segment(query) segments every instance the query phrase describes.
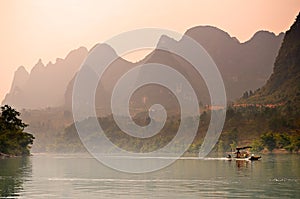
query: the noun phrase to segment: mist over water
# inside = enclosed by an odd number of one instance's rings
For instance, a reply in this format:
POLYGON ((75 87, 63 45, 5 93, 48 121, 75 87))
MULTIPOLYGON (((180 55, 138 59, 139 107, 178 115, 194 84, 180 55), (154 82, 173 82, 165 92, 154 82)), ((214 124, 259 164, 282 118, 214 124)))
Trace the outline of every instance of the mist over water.
POLYGON ((113 170, 101 164, 87 154, 51 155, 41 155, 37 154, 27 159, 16 158, 0 160, 0 167, 1 171, 0 180, 0 197, 23 198, 158 198, 206 198, 210 197, 217 198, 238 198, 242 197, 251 198, 299 198, 300 192, 298 188, 300 184, 300 157, 297 155, 265 155, 261 161, 247 162, 226 161, 224 158, 208 158, 200 160, 196 158, 182 158, 178 160, 170 166, 162 170, 147 174, 128 174, 113 170))

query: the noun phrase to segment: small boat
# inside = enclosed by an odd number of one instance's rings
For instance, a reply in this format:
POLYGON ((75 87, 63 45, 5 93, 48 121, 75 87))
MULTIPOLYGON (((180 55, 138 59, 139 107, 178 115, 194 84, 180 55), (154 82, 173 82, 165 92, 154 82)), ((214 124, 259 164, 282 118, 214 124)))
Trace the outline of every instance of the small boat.
POLYGON ((260 156, 255 156, 252 154, 249 159, 249 160, 254 161, 254 160, 258 160, 262 157, 260 156))
POLYGON ((253 161, 258 160, 262 157, 261 156, 257 156, 253 154, 250 157, 250 154, 246 151, 245 150, 253 147, 250 146, 247 146, 243 147, 238 147, 236 148, 236 152, 233 153, 236 154, 233 158, 231 154, 227 154, 227 160, 246 160, 253 161))

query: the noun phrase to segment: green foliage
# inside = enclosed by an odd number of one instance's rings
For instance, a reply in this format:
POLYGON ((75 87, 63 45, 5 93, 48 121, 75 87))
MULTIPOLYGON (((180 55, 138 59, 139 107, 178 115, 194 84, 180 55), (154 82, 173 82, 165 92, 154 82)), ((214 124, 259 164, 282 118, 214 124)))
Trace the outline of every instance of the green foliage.
POLYGON ((254 152, 259 152, 263 150, 264 148, 264 146, 260 139, 256 139, 252 142, 251 147, 252 145, 251 151, 254 152))
POLYGON ((269 132, 261 135, 260 139, 255 139, 252 143, 252 151, 258 152, 264 149, 265 147, 270 151, 274 150, 275 148, 280 149, 285 149, 290 152, 298 152, 300 148, 300 135, 294 134, 295 135, 290 135, 287 133, 275 133, 269 132))
MULTIPOLYGON (((176 117, 172 117, 168 118, 163 129, 158 133, 156 135, 149 138, 139 138, 131 136, 121 131, 121 130, 115 122, 113 116, 106 116, 108 117, 97 118, 107 138, 118 147, 128 151, 135 152, 140 152, 145 153, 154 151, 159 149, 165 146, 173 139, 177 132, 180 124, 180 118, 176 117)), ((63 152, 80 152, 85 151, 77 132, 74 124, 72 124, 59 133, 54 143, 48 151, 63 152)), ((99 138, 99 134, 93 124, 91 118, 81 121, 81 123, 85 128, 90 133, 85 136, 85 141, 92 143, 99 138)), ((187 152, 197 153, 200 147, 199 142, 194 142, 190 147, 187 152)), ((182 149, 182 144, 182 142, 175 143, 173 150, 178 151, 182 149)), ((145 118, 141 117, 136 117, 135 120, 138 124, 143 124, 145 118)), ((187 124, 191 124, 196 118, 189 117, 191 118, 185 118, 187 124)), ((123 117, 120 121, 126 124, 129 122, 129 118, 123 117)), ((102 147, 101 140, 97 140, 100 142, 96 144, 100 147, 102 147)), ((187 125, 188 130, 190 125, 187 125)), ((111 149, 107 149, 108 151, 111 149)))
POLYGON ((258 152, 266 148, 271 151, 276 148, 296 152, 299 150, 298 140, 300 129, 300 119, 298 115, 287 106, 285 107, 270 107, 257 105, 253 104, 254 105, 240 106, 232 106, 228 107, 227 111, 225 124, 221 136, 225 150, 230 151, 231 150, 229 146, 233 146, 233 142, 237 145, 243 145, 248 144, 252 146, 252 152, 258 152))
POLYGON ((20 155, 29 155, 30 151, 29 152, 30 147, 33 143, 34 137, 32 134, 24 132, 24 128, 28 126, 27 124, 23 123, 21 119, 19 119, 20 113, 14 109, 7 105, 5 105, 1 107, 0 123, 0 152, 6 154, 19 156, 20 155))
POLYGON ((290 141, 289 145, 284 146, 285 149, 291 152, 295 151, 299 151, 300 149, 300 135, 293 135, 295 136, 290 136, 289 139, 290 141))
POLYGON ((281 134, 277 133, 275 136, 275 138, 277 142, 276 144, 277 148, 284 148, 290 145, 291 143, 291 139, 289 135, 285 134, 281 134))
POLYGON ((237 143, 238 141, 238 132, 237 128, 233 128, 230 132, 229 130, 228 137, 228 141, 232 143, 237 143))
POLYGON ((274 134, 271 132, 267 132, 269 133, 266 133, 262 135, 261 136, 261 140, 264 146, 266 146, 267 149, 272 152, 274 148, 275 150, 276 146, 276 140, 274 134))
POLYGON ((236 149, 237 145, 237 144, 234 140, 230 145, 230 148, 233 153, 236 149))
POLYGON ((225 149, 224 142, 221 140, 218 141, 217 150, 219 152, 224 152, 224 147, 225 149))
MULTIPOLYGON (((291 151, 297 151, 298 147, 295 136, 300 133, 300 119, 296 116, 291 115, 289 116, 279 107, 272 107, 274 108, 252 105, 244 107, 231 106, 227 109, 225 125, 218 143, 214 149, 217 152, 234 151, 237 146, 252 145, 255 151, 260 151, 264 148, 268 148, 263 143, 260 137, 264 132, 273 132, 276 142, 276 148, 282 148, 291 151), (287 138, 280 136, 280 134, 286 134, 287 138)), ((41 123, 40 112, 30 112, 31 116, 35 114, 36 121, 30 120, 30 130, 35 131, 40 130, 37 138, 38 142, 35 143, 35 149, 44 152, 83 152, 85 149, 80 140, 74 124, 71 124, 72 120, 66 120, 63 118, 67 115, 62 111, 56 111, 46 110, 51 112, 47 115, 44 115, 41 123)), ((112 116, 107 116, 98 119, 108 139, 109 139, 119 147, 129 151, 140 152, 147 153, 161 148, 170 142, 174 137, 181 122, 179 116, 172 116, 168 118, 162 131, 149 139, 140 139, 129 136, 125 133, 116 125, 112 116)), ((211 115, 209 108, 200 115, 199 128, 196 137, 187 152, 197 154, 206 134, 211 115)), ((96 131, 88 120, 83 121, 86 128, 95 133, 90 134, 86 139, 94 140, 98 137, 96 131)), ((145 125, 147 121, 144 116, 149 114, 142 114, 133 120, 138 124, 145 125)), ((179 140, 174 146, 174 150, 178 150, 182 149, 182 145, 179 140)), ((188 128, 195 118, 185 118, 188 128)), ((25 116, 29 116, 29 112, 24 112, 22 116, 28 120, 25 116)), ((128 124, 128 117, 121 120, 128 124)))
POLYGON ((29 125, 23 123, 21 119, 17 118, 20 116, 20 113, 14 109, 7 105, 5 105, 1 107, 0 127, 0 131, 5 130, 22 130, 29 125))

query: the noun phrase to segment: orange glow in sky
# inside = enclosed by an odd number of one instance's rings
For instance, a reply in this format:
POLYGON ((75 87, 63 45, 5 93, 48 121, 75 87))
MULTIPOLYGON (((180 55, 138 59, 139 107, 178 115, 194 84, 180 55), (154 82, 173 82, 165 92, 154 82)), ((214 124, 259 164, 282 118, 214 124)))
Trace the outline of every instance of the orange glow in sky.
POLYGON ((9 91, 15 69, 22 65, 29 71, 40 57, 46 65, 49 61, 55 62, 56 57, 64 58, 68 52, 81 46, 85 46, 89 49, 97 43, 101 43, 112 36, 129 30, 146 27, 156 27, 170 29, 183 33, 189 28, 199 25, 211 25, 219 28, 238 38, 242 42, 250 39, 253 34, 259 30, 268 30, 276 34, 286 31, 294 21, 300 9, 300 0, 247 0, 243 1, 237 0, 191 0, 187 1, 171 0, 111 0, 107 1, 75 0, 25 0, 21 1, 13 0, 1 0, 0 5, 0 28, 1 32, 0 41, 0 102, 4 98, 5 94, 9 91))

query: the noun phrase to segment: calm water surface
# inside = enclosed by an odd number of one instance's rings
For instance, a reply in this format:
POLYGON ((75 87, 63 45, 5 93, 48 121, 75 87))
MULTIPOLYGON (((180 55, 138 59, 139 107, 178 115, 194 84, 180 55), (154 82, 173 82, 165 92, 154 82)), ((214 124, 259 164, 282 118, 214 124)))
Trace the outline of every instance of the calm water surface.
POLYGON ((0 160, 0 197, 5 198, 112 198, 239 198, 243 197, 250 198, 300 198, 300 155, 264 155, 262 161, 246 162, 227 161, 223 159, 207 159, 203 160, 193 159, 180 159, 170 166, 160 171, 146 174, 135 175, 117 172, 104 166, 88 155, 37 155, 27 158, 15 158, 0 160))

